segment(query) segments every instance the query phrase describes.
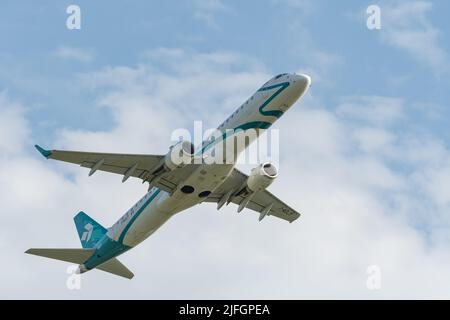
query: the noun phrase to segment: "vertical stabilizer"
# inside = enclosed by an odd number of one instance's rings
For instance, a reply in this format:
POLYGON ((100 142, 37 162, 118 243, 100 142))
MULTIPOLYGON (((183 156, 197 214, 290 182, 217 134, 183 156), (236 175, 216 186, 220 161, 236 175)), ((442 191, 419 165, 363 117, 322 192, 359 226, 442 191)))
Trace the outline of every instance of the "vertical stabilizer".
POLYGON ((74 220, 80 240, 83 248, 93 248, 98 241, 107 233, 107 229, 105 228, 85 213, 81 211, 74 218, 74 220))

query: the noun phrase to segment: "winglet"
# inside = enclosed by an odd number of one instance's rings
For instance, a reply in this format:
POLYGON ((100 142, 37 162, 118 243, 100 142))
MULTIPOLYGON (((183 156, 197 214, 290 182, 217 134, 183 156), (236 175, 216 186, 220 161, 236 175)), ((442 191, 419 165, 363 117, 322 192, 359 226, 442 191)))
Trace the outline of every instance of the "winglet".
POLYGON ((35 145, 35 147, 44 157, 48 159, 51 156, 52 152, 53 151, 43 149, 43 148, 38 145, 35 145))

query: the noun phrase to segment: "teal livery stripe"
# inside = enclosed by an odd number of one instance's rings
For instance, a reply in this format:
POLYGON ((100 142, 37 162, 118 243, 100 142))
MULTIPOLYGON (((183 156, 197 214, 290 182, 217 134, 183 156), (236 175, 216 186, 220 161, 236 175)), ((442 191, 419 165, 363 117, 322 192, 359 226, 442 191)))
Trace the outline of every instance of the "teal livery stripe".
POLYGON ((113 258, 131 249, 131 247, 127 246, 115 241, 110 238, 106 234, 96 245, 97 250, 95 252, 88 260, 83 263, 87 269, 92 269, 105 262, 112 258, 113 258))
POLYGON ((158 189, 157 189, 141 207, 134 215, 124 229, 121 234, 118 240, 118 242, 123 243, 123 241, 127 232, 134 222, 139 216, 148 206, 152 201, 160 192, 162 190, 158 189))
POLYGON ((278 84, 265 87, 262 88, 257 91, 259 92, 271 90, 276 88, 280 88, 276 91, 259 107, 259 111, 262 115, 267 116, 275 116, 276 118, 280 118, 283 114, 283 112, 279 110, 271 110, 265 111, 264 108, 276 97, 290 85, 290 83, 288 82, 283 82, 278 84))
MULTIPOLYGON (((260 88, 258 92, 266 91, 278 88, 259 108, 260 114, 264 116, 273 116, 279 119, 284 113, 280 110, 264 110, 265 107, 272 101, 283 91, 291 84, 288 82, 282 82, 282 83, 260 88)), ((267 129, 273 124, 265 121, 253 121, 240 125, 232 130, 236 130, 258 129, 267 129)), ((222 134, 222 139, 216 139, 212 141, 208 144, 204 146, 199 154, 201 154, 208 150, 215 145, 220 141, 224 141, 228 137, 226 132, 222 134)))
POLYGON ((226 129, 226 131, 222 134, 221 139, 219 138, 212 141, 208 144, 202 148, 201 153, 203 153, 221 141, 223 141, 229 137, 233 136, 236 132, 237 131, 241 130, 256 129, 267 129, 273 124, 269 122, 257 121, 253 121, 255 122, 250 122, 240 125, 233 129, 226 129), (227 130, 231 130, 231 135, 226 135, 228 134, 227 130))
POLYGON ((254 122, 250 122, 240 125, 233 130, 239 130, 239 129, 243 130, 252 129, 267 129, 273 124, 269 122, 260 121, 256 121, 254 122))

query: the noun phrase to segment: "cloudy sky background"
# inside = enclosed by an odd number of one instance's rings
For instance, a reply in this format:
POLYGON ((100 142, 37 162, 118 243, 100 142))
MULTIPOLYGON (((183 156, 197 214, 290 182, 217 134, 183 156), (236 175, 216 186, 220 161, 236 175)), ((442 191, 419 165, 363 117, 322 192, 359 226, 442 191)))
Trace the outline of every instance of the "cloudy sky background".
POLYGON ((450 298, 450 191, 449 100, 450 74, 448 1, 381 1, 382 30, 368 31, 365 10, 372 1, 321 1, 299 0, 239 1, 197 0, 193 1, 135 2, 81 1, 82 30, 69 31, 65 26, 67 1, 3 2, 0 8, 0 168, 2 270, 0 277, 0 298, 256 298, 450 298), (80 247, 72 217, 81 209, 106 226, 113 224, 148 188, 133 179, 122 185, 121 177, 100 172, 89 178, 86 169, 43 159, 32 146, 36 143, 51 148, 132 153, 166 153, 172 130, 182 127, 192 129, 194 120, 203 120, 205 128, 217 126, 273 74, 293 71, 310 73, 314 81, 311 90, 276 124, 281 136, 280 176, 269 189, 305 214, 293 225, 270 217, 258 224, 257 215, 245 210, 239 215, 231 205, 217 212, 214 204, 202 204, 174 217, 149 239, 120 258, 136 275, 132 282, 97 270, 83 275, 81 290, 67 290, 67 264, 22 254, 28 247, 80 247), (367 267, 374 265, 381 269, 381 290, 367 289, 367 267))

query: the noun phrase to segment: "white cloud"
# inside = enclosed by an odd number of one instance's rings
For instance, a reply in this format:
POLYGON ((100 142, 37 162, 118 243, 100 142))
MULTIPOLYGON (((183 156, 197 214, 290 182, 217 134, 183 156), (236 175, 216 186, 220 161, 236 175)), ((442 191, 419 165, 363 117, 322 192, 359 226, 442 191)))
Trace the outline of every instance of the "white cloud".
POLYGON ((304 67, 298 70, 298 73, 305 73, 311 76, 315 83, 319 83, 318 82, 327 84, 331 83, 330 79, 333 79, 332 72, 343 65, 343 59, 338 55, 314 49, 315 45, 311 43, 310 45, 310 49, 306 50, 307 46, 303 44, 299 46, 298 51, 309 60, 308 67, 304 67))
POLYGON ((94 54, 89 50, 84 49, 80 48, 64 46, 61 46, 56 50, 55 55, 59 58, 70 60, 73 60, 81 62, 89 62, 93 60, 94 58, 94 54))
MULTIPOLYGON (((95 270, 83 275, 82 291, 68 291, 65 286, 67 264, 24 255, 23 251, 32 246, 47 247, 74 247, 79 245, 71 217, 81 208, 106 225, 111 225, 147 188, 133 179, 121 185, 121 177, 99 172, 89 179, 84 168, 44 160, 38 153, 15 154, 10 148, 0 160, 0 192, 3 198, 0 232, 4 257, 8 262, 0 276, 2 297, 80 298, 366 298, 449 297, 450 265, 448 238, 449 186, 446 182, 450 152, 437 138, 416 136, 394 129, 396 124, 408 115, 402 99, 381 97, 359 97, 343 98, 340 108, 325 108, 307 96, 277 122, 282 142, 280 176, 269 189, 305 214, 292 225, 269 217, 261 223, 257 223, 257 215, 246 210, 237 215, 235 206, 229 205, 218 214, 213 204, 202 204, 177 215, 145 242, 120 258, 137 275, 131 282, 95 270), (369 292, 366 287, 366 267, 373 264, 380 265, 382 273, 382 290, 369 292)), ((265 70, 255 67, 245 68, 245 57, 222 52, 206 54, 175 49, 163 65, 164 56, 154 52, 138 66, 116 66, 82 75, 80 79, 87 89, 96 90, 102 88, 98 103, 113 112, 115 123, 111 130, 99 131, 62 130, 59 140, 51 146, 58 148, 128 152, 164 153, 167 149, 170 131, 180 126, 190 125, 194 119, 202 119, 212 126, 218 124, 269 77, 265 70)), ((23 149, 27 144, 26 114, 18 112, 9 138, 20 137, 17 147, 23 149)), ((20 106, 8 103, 9 108, 20 110, 20 106)))
POLYGON ((357 96, 355 97, 345 97, 337 109, 337 111, 340 115, 353 118, 360 121, 364 121, 381 126, 385 126, 399 120, 403 115, 403 99, 377 96, 357 96))
POLYGON ((449 59, 448 54, 442 46, 442 32, 432 23, 428 17, 428 13, 433 9, 433 4, 428 1, 398 1, 394 3, 390 2, 381 5, 382 23, 382 28, 380 33, 383 40, 388 44, 407 51, 413 57, 420 62, 430 67, 436 73, 449 72, 449 59))
POLYGON ((334 78, 332 73, 341 67, 345 61, 344 61, 343 57, 337 54, 325 51, 319 48, 316 40, 305 26, 304 21, 297 16, 294 11, 292 18, 292 22, 289 27, 289 31, 284 35, 288 38, 284 40, 288 42, 288 53, 294 55, 299 64, 298 70, 295 70, 299 73, 306 73, 310 75, 315 83, 329 84, 333 82, 329 80, 334 78))
POLYGON ((227 11, 228 9, 221 0, 193 0, 194 8, 194 17, 202 21, 210 27, 217 29, 219 27, 216 20, 216 16, 221 12, 227 11))
POLYGON ((23 116, 25 109, 22 105, 11 102, 7 97, 6 92, 0 92, 0 149, 2 154, 16 154, 21 152, 26 142, 26 139, 29 132, 27 122, 23 116))
POLYGON ((160 48, 146 52, 143 56, 145 62, 135 68, 125 67, 113 67, 80 76, 81 81, 89 88, 110 88, 111 90, 98 101, 100 105, 111 109, 117 125, 112 132, 93 132, 62 131, 63 145, 77 143, 77 147, 93 147, 107 150, 112 148, 118 151, 122 148, 136 151, 144 146, 150 149, 155 148, 155 140, 140 138, 159 136, 164 138, 158 140, 160 144, 158 152, 166 152, 168 145, 171 131, 180 127, 192 129, 194 120, 205 120, 204 129, 214 128, 230 113, 270 77, 263 70, 257 71, 257 64, 245 57, 232 53, 223 52, 207 53, 196 53, 191 51, 160 48), (235 72, 234 69, 242 68, 246 71, 235 72), (80 146, 81 141, 86 144, 80 146))

